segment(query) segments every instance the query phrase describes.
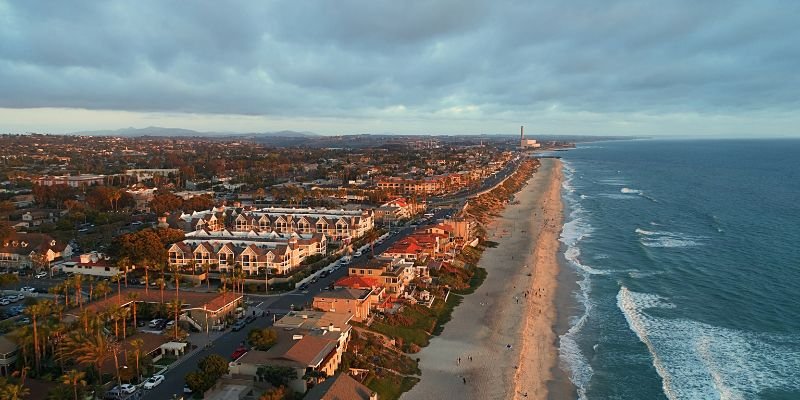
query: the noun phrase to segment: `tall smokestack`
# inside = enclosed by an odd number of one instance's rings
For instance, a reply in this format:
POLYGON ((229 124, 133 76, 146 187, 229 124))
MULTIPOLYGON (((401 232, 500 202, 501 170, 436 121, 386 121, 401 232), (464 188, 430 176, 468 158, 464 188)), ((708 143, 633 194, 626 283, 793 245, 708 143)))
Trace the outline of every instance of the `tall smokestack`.
POLYGON ((524 126, 521 126, 520 129, 520 139, 523 140, 524 138, 524 126))

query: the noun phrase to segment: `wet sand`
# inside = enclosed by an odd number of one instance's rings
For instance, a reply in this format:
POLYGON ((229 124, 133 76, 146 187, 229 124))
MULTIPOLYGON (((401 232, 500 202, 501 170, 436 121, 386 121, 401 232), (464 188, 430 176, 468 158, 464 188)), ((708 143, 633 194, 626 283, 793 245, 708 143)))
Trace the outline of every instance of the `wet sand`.
POLYGON ((498 247, 485 250, 479 265, 488 270, 487 279, 475 293, 466 297, 453 313, 452 319, 445 327, 444 331, 416 356, 420 358, 421 380, 403 399, 499 399, 520 398, 543 399, 548 397, 548 384, 552 382, 558 359, 554 328, 556 317, 555 300, 559 268, 558 257, 559 245, 558 238, 562 224, 561 183, 561 166, 559 160, 543 159, 539 170, 516 196, 519 203, 510 205, 486 227, 488 240, 498 242, 498 247))

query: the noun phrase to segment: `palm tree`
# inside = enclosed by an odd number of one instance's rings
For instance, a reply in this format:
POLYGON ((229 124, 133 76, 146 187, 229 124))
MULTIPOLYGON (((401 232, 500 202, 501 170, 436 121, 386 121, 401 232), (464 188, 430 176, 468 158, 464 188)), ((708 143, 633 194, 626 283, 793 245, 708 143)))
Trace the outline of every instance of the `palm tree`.
POLYGON ((103 296, 105 301, 106 299, 107 301, 107 296, 112 290, 108 282, 104 281, 101 281, 97 283, 97 284, 94 288, 94 292, 99 296, 103 296))
POLYGON ((178 330, 179 326, 178 324, 179 316, 181 309, 182 304, 177 298, 168 303, 168 308, 174 312, 174 333, 176 340, 178 337, 178 330))
POLYGON ((119 310, 119 316, 120 316, 122 320, 123 336, 123 340, 128 337, 127 336, 127 318, 130 313, 130 308, 126 307, 121 307, 119 310))
POLYGON ((60 294, 63 290, 63 284, 58 284, 52 286, 48 288, 48 293, 55 295, 55 301, 58 302, 60 301, 60 294))
POLYGON ((48 315, 50 311, 48 302, 41 302, 28 306, 25 311, 30 315, 32 320, 34 349, 34 359, 36 370, 39 371, 41 358, 41 353, 39 345, 38 326, 38 318, 48 315))
POLYGON ((5 383, 0 390, 0 399, 7 400, 21 400, 26 397, 30 394, 30 390, 28 388, 24 387, 22 383, 18 384, 5 383))
POLYGON ((143 339, 133 339, 130 343, 134 350, 135 362, 137 381, 141 379, 140 370, 140 361, 141 351, 144 344, 143 339))
POLYGON ((164 279, 162 278, 157 278, 157 280, 156 281, 160 289, 161 299, 160 303, 163 305, 164 303, 164 290, 166 283, 164 279))
POLYGON ((90 275, 85 278, 85 279, 89 286, 89 293, 88 291, 89 297, 89 302, 93 301, 94 290, 94 286, 96 282, 96 278, 94 276, 90 275))
POLYGON ((131 308, 133 319, 133 326, 135 330, 138 326, 137 321, 137 302, 138 294, 134 292, 132 292, 127 294, 127 298, 131 301, 131 308))
POLYGON ((146 294, 149 294, 149 267, 147 263, 145 263, 144 271, 145 273, 144 277, 145 279, 145 290, 146 294))
POLYGON ((112 281, 116 283, 118 287, 118 293, 117 304, 120 305, 122 300, 121 293, 121 289, 122 275, 118 274, 111 277, 112 281))
POLYGON ((96 314, 92 311, 88 309, 85 309, 80 311, 79 319, 83 324, 84 335, 85 334, 89 334, 90 321, 92 317, 92 316, 96 314))
POLYGON ((196 263, 194 259, 192 259, 189 261, 189 265, 193 278, 196 274, 196 263))
POLYGON ((31 348, 33 347, 33 340, 32 329, 30 325, 25 325, 16 329, 13 334, 14 338, 22 353, 23 365, 28 366, 30 365, 29 360, 31 348))
POLYGON ((83 305, 82 291, 83 275, 81 274, 77 274, 72 277, 72 282, 75 288, 76 294, 76 300, 80 308, 82 309, 83 305))
POLYGON ((85 379, 85 372, 72 369, 61 376, 61 383, 73 387, 74 399, 78 400, 78 386, 84 387, 87 383, 85 379))
POLYGON ((127 278, 128 270, 131 265, 130 259, 127 257, 121 257, 116 264, 117 268, 121 271, 124 276, 125 287, 127 288, 128 287, 128 283, 127 278))
POLYGON ((210 264, 208 263, 204 263, 203 265, 203 269, 205 273, 205 277, 207 284, 207 290, 210 290, 210 264))
POLYGON ((164 301, 163 299, 164 297, 164 288, 166 283, 165 278, 165 266, 163 263, 159 265, 160 278, 159 285, 161 293, 161 302, 163 305, 164 301))
POLYGON ((115 338, 119 339, 119 322, 121 311, 121 307, 118 305, 111 305, 107 308, 105 313, 106 315, 106 320, 114 320, 114 334, 115 338))
POLYGON ((91 335, 83 335, 79 333, 74 333, 67 338, 65 346, 66 350, 62 356, 74 359, 77 363, 85 365, 90 365, 94 368, 98 378, 100 377, 102 364, 105 360, 112 356, 111 341, 99 331, 91 335))
MULTIPOLYGON (((63 342, 63 338, 67 331, 67 325, 63 323, 61 319, 56 319, 50 318, 45 326, 46 330, 44 335, 47 339, 46 343, 50 348, 49 354, 53 355, 57 354, 58 346, 63 342)), ((59 307, 57 304, 55 307, 59 307)))

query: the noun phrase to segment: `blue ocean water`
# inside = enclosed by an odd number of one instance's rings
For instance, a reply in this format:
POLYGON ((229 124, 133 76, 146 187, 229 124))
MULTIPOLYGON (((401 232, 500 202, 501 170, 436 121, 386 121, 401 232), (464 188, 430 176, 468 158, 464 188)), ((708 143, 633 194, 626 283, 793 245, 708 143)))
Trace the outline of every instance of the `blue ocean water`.
POLYGON ((698 140, 690 141, 640 140, 590 143, 562 154, 565 170, 563 192, 567 210, 562 238, 567 260, 577 272, 580 288, 575 294, 583 310, 571 320, 571 329, 560 338, 560 360, 582 398, 595 399, 800 399, 800 140, 698 140))

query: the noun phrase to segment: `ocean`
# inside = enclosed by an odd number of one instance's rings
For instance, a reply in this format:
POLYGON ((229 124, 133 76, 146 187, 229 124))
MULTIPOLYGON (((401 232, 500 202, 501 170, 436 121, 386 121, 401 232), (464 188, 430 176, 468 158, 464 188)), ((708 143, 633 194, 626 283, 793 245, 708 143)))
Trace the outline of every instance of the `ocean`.
POLYGON ((574 270, 578 284, 573 294, 577 307, 559 341, 560 364, 576 387, 580 399, 800 399, 800 140, 640 140, 587 143, 574 150, 556 153, 564 160, 565 223, 561 239, 568 268, 574 270))

